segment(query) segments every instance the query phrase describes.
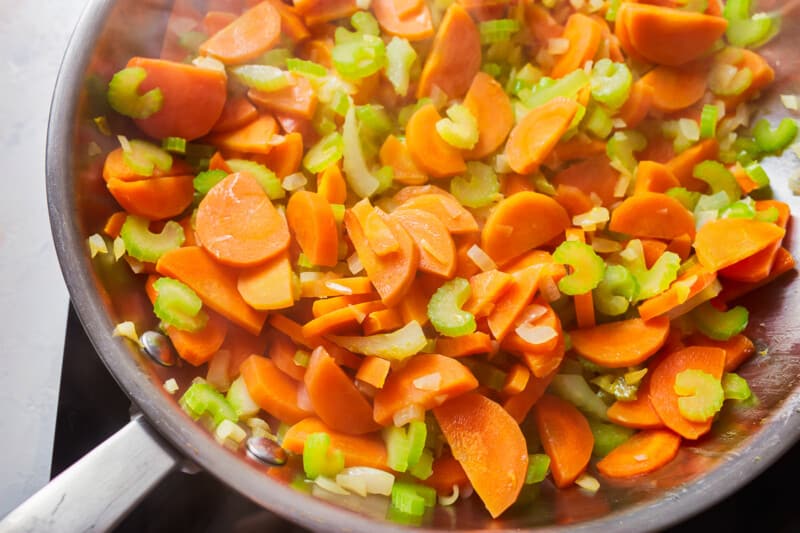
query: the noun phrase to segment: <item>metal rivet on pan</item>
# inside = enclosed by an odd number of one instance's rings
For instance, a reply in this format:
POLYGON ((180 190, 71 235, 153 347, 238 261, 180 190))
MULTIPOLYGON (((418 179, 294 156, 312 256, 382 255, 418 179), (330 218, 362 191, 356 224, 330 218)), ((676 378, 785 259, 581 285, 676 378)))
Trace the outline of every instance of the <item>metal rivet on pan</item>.
POLYGON ((154 361, 159 364, 166 367, 170 367, 174 365, 176 361, 175 355, 169 341, 166 336, 155 331, 145 331, 140 337, 140 343, 144 352, 154 361))
POLYGON ((248 456, 262 463, 274 466, 281 466, 285 465, 288 459, 286 452, 278 443, 266 437, 251 437, 246 440, 246 448, 248 456))

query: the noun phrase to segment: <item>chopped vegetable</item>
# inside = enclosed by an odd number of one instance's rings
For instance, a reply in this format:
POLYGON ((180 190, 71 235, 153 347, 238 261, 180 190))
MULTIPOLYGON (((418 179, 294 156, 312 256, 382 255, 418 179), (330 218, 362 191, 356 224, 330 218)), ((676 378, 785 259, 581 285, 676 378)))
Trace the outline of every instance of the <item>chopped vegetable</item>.
POLYGON ((674 392, 679 395, 678 404, 680 414, 692 422, 704 422, 711 418, 721 409, 724 399, 724 392, 719 379, 701 370, 688 369, 676 374, 674 392))
POLYGON ((163 92, 157 87, 139 95, 138 88, 147 76, 147 71, 141 67, 129 67, 118 72, 114 75, 109 83, 107 97, 109 103, 114 110, 123 115, 138 119, 145 119, 160 111, 163 105, 163 92))
POLYGON ((224 399, 226 398, 209 384, 205 382, 194 382, 186 391, 179 400, 181 406, 192 418, 197 419, 205 414, 209 414, 212 418, 214 425, 217 426, 226 420, 233 422, 239 421, 237 415, 231 405, 224 399))
POLYGON ((456 278, 441 286, 433 295, 428 305, 428 316, 438 332, 449 337, 456 337, 469 334, 475 331, 476 327, 475 316, 461 308, 471 295, 470 283, 464 278, 456 278))

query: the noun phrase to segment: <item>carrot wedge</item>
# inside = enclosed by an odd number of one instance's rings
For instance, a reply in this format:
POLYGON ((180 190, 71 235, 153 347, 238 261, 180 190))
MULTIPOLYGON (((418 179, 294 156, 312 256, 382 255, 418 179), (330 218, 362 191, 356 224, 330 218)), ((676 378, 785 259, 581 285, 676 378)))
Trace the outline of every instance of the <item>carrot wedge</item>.
POLYGON ((487 318, 488 326, 495 339, 501 342, 510 334, 518 316, 522 313, 523 309, 532 301, 538 289, 542 273, 546 266, 541 264, 539 265, 532 265, 512 273, 511 285, 497 302, 487 318))
POLYGON ((728 266, 748 258, 782 240, 786 232, 784 228, 772 223, 749 219, 719 219, 707 223, 698 230, 694 245, 697 257, 701 264, 711 271, 718 271, 728 266))
POLYGON ((563 33, 561 37, 568 40, 570 45, 566 53, 559 56, 549 75, 555 79, 561 78, 577 69, 582 68, 586 62, 594 58, 600 45, 605 25, 588 16, 581 13, 573 13, 567 20, 563 33))
POLYGON ((691 339, 694 345, 717 347, 726 351, 724 372, 735 372, 735 370, 756 352, 754 344, 747 336, 740 334, 734 336, 724 341, 719 341, 708 338, 698 333, 699 334, 692 335, 691 339))
POLYGON ((251 88, 248 92, 248 96, 257 107, 272 112, 286 114, 305 119, 312 119, 318 103, 316 91, 307 78, 297 75, 293 75, 291 84, 284 88, 274 91, 266 92, 251 88))
POLYGON ((419 271, 426 272, 448 279, 453 276, 456 266, 456 250, 452 237, 443 222, 436 216, 426 211, 415 209, 400 209, 390 214, 390 218, 397 220, 414 241, 419 249, 419 271))
POLYGON ((619 425, 632 428, 641 429, 655 429, 664 427, 663 423, 653 407, 649 397, 651 372, 649 370, 638 387, 636 400, 630 401, 616 401, 610 406, 606 412, 608 419, 619 425))
MULTIPOLYGON (((723 269, 719 274, 724 278, 747 282, 757 282, 765 278, 769 275, 773 261, 780 247, 780 240, 765 248, 765 249, 723 269)), ((789 207, 786 203, 774 200, 762 200, 756 202, 756 210, 761 211, 774 207, 778 212, 778 217, 776 224, 785 230, 791 216, 789 207)))
POLYGON ((702 422, 689 421, 681 415, 678 405, 678 396, 674 389, 675 381, 678 374, 688 369, 701 370, 720 380, 724 369, 726 353, 723 349, 714 347, 692 346, 672 353, 667 356, 656 365, 652 372, 649 397, 654 408, 666 426, 686 439, 695 440, 709 431, 712 423, 712 419, 702 422))
POLYGON ((597 469, 603 475, 610 478, 628 478, 654 471, 668 463, 676 456, 681 443, 681 437, 670 430, 657 429, 643 431, 635 435, 612 451, 605 457, 597 463, 597 469))
POLYGON ((601 366, 609 368, 620 368, 640 364, 660 349, 665 343, 670 327, 669 319, 665 317, 657 317, 647 322, 639 318, 603 324, 591 328, 574 330, 570 334, 574 350, 587 359, 601 366))
POLYGON ((248 10, 231 23, 202 44, 199 49, 200 54, 214 57, 227 65, 243 63, 255 59, 276 45, 279 41, 281 33, 281 15, 271 2, 266 1, 260 3, 248 10))
POLYGON ((317 193, 302 190, 293 193, 286 206, 286 218, 291 231, 304 253, 313 264, 330 267, 335 266, 338 260, 338 231, 332 208, 328 202, 317 193))
POLYGON ((317 193, 324 198, 331 204, 344 204, 347 193, 347 186, 344 177, 340 168, 335 164, 330 166, 318 174, 317 181, 317 193))
POLYGON ((640 79, 633 83, 628 99, 618 111, 617 116, 625 123, 628 128, 636 128, 646 117, 652 104, 653 96, 653 87, 640 79))
POLYGON ((391 365, 388 360, 373 356, 369 356, 364 358, 356 373, 355 378, 360 381, 368 384, 378 389, 382 388, 390 371, 391 365))
POLYGON ((238 129, 245 126, 258 118, 258 111, 246 96, 235 96, 237 97, 228 98, 224 106, 221 114, 219 118, 215 123, 211 131, 214 133, 226 132, 238 129))
POLYGON ((339 450, 343 453, 346 467, 355 466, 365 466, 388 471, 386 447, 382 439, 376 435, 350 435, 334 430, 323 423, 320 419, 311 417, 300 421, 291 426, 286 433, 281 445, 287 450, 297 454, 302 454, 306 438, 310 435, 316 433, 325 433, 330 436, 332 449, 339 450))
POLYGON ((180 214, 191 204, 194 192, 193 176, 171 176, 132 181, 125 181, 117 179, 110 179, 106 184, 109 191, 114 198, 128 213, 152 220, 161 220, 174 217, 180 214))
POLYGON ((518 394, 512 396, 505 400, 503 404, 504 409, 520 424, 524 421, 530 411, 535 404, 544 394, 547 388, 555 375, 555 371, 549 375, 542 378, 531 376, 528 380, 525 389, 518 394))
POLYGON ((266 319, 266 313, 255 310, 246 303, 237 289, 237 272, 219 263, 201 247, 183 247, 168 252, 161 256, 155 268, 162 275, 172 277, 186 284, 196 292, 204 304, 254 335, 258 335, 266 319))
POLYGON ((299 383, 280 371, 270 359, 256 355, 251 355, 240 366, 241 373, 251 397, 256 404, 270 414, 282 421, 291 424, 295 423, 313 414, 300 407, 297 402, 299 387, 299 383))
POLYGON ((371 5, 378 22, 386 33, 413 41, 423 40, 434 36, 434 28, 429 7, 426 2, 403 2, 396 0, 375 0, 371 5), (414 5, 409 9, 404 9, 409 5, 414 5))
POLYGON ((594 438, 588 422, 582 413, 570 403, 558 397, 546 394, 535 404, 533 412, 535 423, 545 451, 551 460, 551 469, 555 485, 559 488, 565 488, 572 484, 585 469, 590 459, 594 443, 594 438))
POLYGON ((569 127, 578 109, 578 104, 574 100, 558 97, 528 112, 525 116, 511 131, 506 145, 505 152, 510 167, 519 174, 529 174, 535 172, 555 146, 569 127))
POLYGON ((409 120, 406 127, 406 141, 411 158, 415 166, 435 178, 442 178, 456 175, 466 171, 466 166, 462 155, 460 151, 443 140, 436 129, 436 123, 442 118, 432 104, 427 104, 416 111, 409 120))
POLYGON ((679 68, 663 66, 659 66, 646 74, 640 81, 652 87, 652 107, 665 113, 670 113, 682 110, 698 102, 704 95, 707 83, 706 78, 707 74, 705 69, 694 66, 679 68))
MULTIPOLYGON (((552 180, 553 185, 557 187, 564 186, 571 186, 577 188, 591 200, 592 193, 601 199, 602 205, 608 207, 618 201, 614 194, 620 173, 610 165, 610 161, 606 154, 598 154, 566 167, 555 175, 552 180)), ((594 205, 590 205, 584 212, 588 211, 594 205)))
POLYGON ((464 99, 464 104, 478 121, 479 137, 477 142, 473 148, 465 154, 467 159, 480 159, 492 153, 500 147, 514 125, 514 116, 510 101, 503 88, 495 79, 483 72, 479 72, 475 76, 464 99))
POLYGON ((643 238, 672 239, 685 234, 695 236, 695 223, 693 214, 677 200, 665 194, 652 192, 641 192, 625 199, 612 213, 609 228, 613 231, 643 238))
POLYGON ((251 267, 242 271, 238 277, 237 289, 246 302, 256 310, 269 310, 284 309, 290 307, 294 304, 293 273, 287 252, 283 252, 265 263, 251 267))
POLYGON ((490 336, 485 333, 481 332, 475 332, 470 334, 457 337, 449 337, 441 336, 437 338, 436 345, 436 350, 444 356, 456 358, 482 353, 487 353, 491 352, 493 347, 490 336))
POLYGON ((429 212, 440 219, 451 234, 457 235, 477 232, 479 228, 474 216, 453 197, 440 194, 424 194, 412 197, 402 203, 398 209, 417 209, 429 212))
POLYGON ((669 168, 664 164, 653 161, 640 161, 636 170, 636 180, 634 194, 639 194, 644 192, 663 193, 672 188, 680 186, 680 183, 669 168))
POLYGON ((734 300, 768 283, 789 271, 794 269, 795 265, 795 261, 792 255, 785 248, 781 247, 778 251, 771 267, 769 275, 765 278, 757 282, 743 282, 732 280, 726 280, 722 291, 715 300, 726 303, 734 300))
POLYGON ((434 415, 452 451, 454 457, 462 466, 473 487, 494 519, 515 502, 524 483, 528 465, 528 456, 525 438, 515 420, 498 404, 479 394, 469 393, 453 399, 434 409, 434 415))
POLYGON ((269 154, 273 147, 272 140, 277 131, 277 123, 271 114, 262 114, 256 119, 237 129, 213 134, 207 137, 207 141, 221 149, 241 153, 265 155, 269 154))
POLYGON ((693 176, 693 170, 695 166, 703 161, 711 159, 717 159, 719 152, 719 142, 714 138, 702 141, 694 146, 685 150, 667 162, 666 164, 669 170, 671 170, 682 186, 692 191, 704 192, 707 188, 707 184, 693 176))

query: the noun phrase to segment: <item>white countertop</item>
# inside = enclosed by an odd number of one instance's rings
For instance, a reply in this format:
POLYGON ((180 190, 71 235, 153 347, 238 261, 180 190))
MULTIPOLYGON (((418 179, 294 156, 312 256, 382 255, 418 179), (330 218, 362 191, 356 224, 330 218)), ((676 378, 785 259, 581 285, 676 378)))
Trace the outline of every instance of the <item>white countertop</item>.
POLYGON ((50 232, 45 192, 45 142, 50 101, 59 65, 67 42, 84 4, 84 0, 28 0, 24 2, 0 2, 0 59, 3 73, 0 77, 0 151, 3 163, 2 192, 0 196, 0 403, 3 407, 0 425, 3 446, 0 461, 0 518, 49 480, 49 476, 68 302, 68 296, 57 262, 50 232))

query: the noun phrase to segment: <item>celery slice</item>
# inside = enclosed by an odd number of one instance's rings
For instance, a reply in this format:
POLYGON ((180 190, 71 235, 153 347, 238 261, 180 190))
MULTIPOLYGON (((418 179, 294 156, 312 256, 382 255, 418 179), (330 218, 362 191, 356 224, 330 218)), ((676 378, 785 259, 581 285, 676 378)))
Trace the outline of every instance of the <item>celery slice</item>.
POLYGON ((355 106, 351 105, 346 114, 342 130, 343 148, 343 168, 348 184, 355 194, 362 198, 372 196, 378 189, 381 183, 370 171, 366 162, 359 134, 359 125, 356 117, 355 106))
POLYGON ((450 191, 459 201, 463 205, 473 208, 480 208, 490 205, 501 198, 499 181, 493 168, 483 163, 470 161, 467 165, 467 175, 453 178, 450 185, 450 191))
POLYGON ((133 215, 127 215, 120 232, 120 236, 124 243, 127 254, 140 261, 149 262, 156 262, 165 253, 171 250, 179 248, 185 240, 184 232, 182 226, 174 221, 168 221, 160 233, 154 233, 149 230, 149 220, 133 215))
POLYGON ((425 508, 435 506, 436 502, 436 492, 433 488, 422 485, 405 482, 396 481, 392 487, 391 498, 391 505, 393 509, 406 515, 415 516, 422 516, 425 512, 425 508))
POLYGON ((191 385, 182 396, 179 401, 180 406, 193 418, 196 419, 207 413, 211 415, 215 426, 220 424, 224 420, 228 420, 234 423, 238 422, 238 417, 232 406, 226 401, 225 397, 212 386, 205 382, 196 382, 191 385))
POLYGON ((625 267, 621 265, 608 265, 605 271, 603 279, 594 290, 593 299, 596 309, 607 316, 617 316, 623 314, 628 310, 630 303, 635 302, 639 292, 638 282, 631 272, 625 267))
POLYGON ((644 300, 659 294, 667 289, 676 278, 681 261, 680 257, 672 252, 664 252, 648 270, 645 262, 643 248, 640 240, 632 239, 620 254, 621 264, 627 268, 636 279, 639 286, 639 292, 635 301, 644 300))
POLYGON ((350 20, 353 27, 357 32, 368 35, 379 36, 380 32, 379 24, 373 15, 368 11, 358 11, 352 15, 350 20))
POLYGON ((309 172, 316 173, 321 172, 341 159, 343 154, 344 144, 341 134, 336 130, 321 139, 313 146, 308 150, 303 159, 303 165, 309 172))
POLYGON ((597 457, 604 457, 614 449, 628 440, 636 432, 632 429, 628 428, 611 423, 602 422, 589 418, 588 420, 594 439, 594 444, 592 454, 597 457))
POLYGON ((542 482, 547 476, 550 466, 551 461, 549 456, 545 454, 530 454, 528 457, 529 462, 526 474, 525 484, 530 485, 542 482))
POLYGON ((297 58, 291 57, 286 59, 286 68, 291 72, 312 78, 321 78, 327 76, 328 72, 325 67, 315 62, 304 60, 297 58))
POLYGON ((226 399, 228 403, 233 409, 238 417, 242 419, 253 417, 260 411, 260 407, 255 403, 250 395, 243 377, 239 376, 234 380, 226 394, 226 399))
POLYGON ((394 36, 386 47, 386 60, 385 75, 394 88, 396 94, 403 96, 407 95, 410 79, 411 69, 417 58, 417 53, 407 40, 394 36))
POLYGON ((355 353, 380 357, 391 360, 402 360, 417 354, 426 346, 427 340, 421 327, 417 321, 411 321, 403 327, 390 333, 386 333, 369 336, 328 336, 331 341, 348 350, 355 353))
POLYGON ((617 131, 608 141, 606 149, 608 156, 612 163, 617 162, 632 175, 634 174, 638 163, 633 152, 638 152, 646 148, 647 141, 643 134, 635 130, 617 131))
POLYGON ((713 194, 724 192, 729 199, 729 203, 737 200, 741 194, 741 190, 733 174, 723 165, 717 161, 708 160, 700 163, 693 168, 693 176, 707 183, 710 187, 713 194))
POLYGON ((688 369, 677 374, 674 385, 674 392, 679 395, 678 406, 680 414, 688 420, 695 422, 705 422, 714 416, 722 407, 724 400, 724 392, 720 380, 708 373, 698 369, 688 369))
POLYGON ((715 105, 707 104, 704 105, 701 113, 700 128, 700 137, 703 139, 709 139, 716 136, 716 128, 719 110, 719 108, 715 105))
POLYGON ((787 117, 782 119, 776 128, 772 129, 767 119, 760 119, 755 125, 753 129, 753 135, 756 144, 761 151, 768 153, 774 153, 779 152, 793 142, 797 135, 798 127, 796 121, 787 117))
POLYGON ((558 263, 571 266, 574 271, 560 280, 557 287, 564 293, 570 295, 583 294, 592 290, 598 286, 603 279, 606 267, 604 260, 595 253, 591 246, 578 241, 565 241, 557 247, 553 254, 553 259, 558 263))
POLYGON ((272 92, 282 89, 291 85, 292 81, 285 71, 273 66, 267 65, 241 65, 230 69, 231 72, 238 81, 247 86, 265 92, 272 92))
POLYGON ((727 311, 719 311, 712 304, 707 302, 693 310, 690 315, 695 325, 700 332, 710 338, 723 341, 742 332, 748 324, 749 314, 746 308, 741 306, 737 306, 727 311))
POLYGON ((154 312, 161 321, 180 330, 192 332, 202 330, 208 320, 208 316, 202 309, 202 302, 198 295, 189 287, 180 281, 162 276, 155 282, 153 287, 157 293, 154 305, 154 312))
POLYGON ((629 96, 633 78, 630 70, 625 63, 616 63, 604 57, 595 63, 591 75, 590 82, 592 97, 597 101, 613 109, 618 109, 626 102, 629 96))
POLYGON ((592 390, 582 375, 576 374, 559 374, 554 377, 550 386, 551 390, 557 395, 576 406, 579 409, 587 414, 602 420, 608 420, 606 413, 607 406, 592 390))
POLYGON ((339 35, 343 32, 336 31, 337 42, 332 51, 332 59, 334 66, 339 73, 346 78, 353 79, 360 79, 371 75, 383 68, 386 63, 386 54, 384 42, 376 35, 357 34, 350 40, 339 42, 339 35))
POLYGON ((199 172, 193 181, 193 185, 196 192, 201 195, 207 194, 211 189, 228 175, 226 171, 218 169, 199 172))
POLYGON ((447 118, 443 118, 436 122, 436 128, 437 132, 445 142, 457 148, 467 150, 472 149, 477 142, 479 137, 478 122, 466 106, 457 103, 446 110, 447 118))
POLYGON ((431 298, 428 304, 427 313, 434 328, 441 334, 446 336, 455 337, 473 333, 477 327, 474 316, 470 313, 461 309, 471 294, 471 288, 469 282, 463 278, 455 278, 442 285, 431 298))
POLYGON ((271 200, 281 199, 285 197, 285 191, 281 185, 281 181, 272 170, 263 165, 253 161, 241 159, 229 159, 226 162, 233 172, 244 172, 253 176, 258 182, 271 200))
POLYGON ((724 393, 725 400, 731 399, 741 401, 747 400, 753 395, 747 381, 736 373, 724 373, 722 379, 722 386, 724 393))
POLYGON ((320 432, 311 434, 306 437, 303 450, 303 466, 306 476, 311 479, 315 479, 319 476, 323 476, 333 478, 344 468, 344 455, 342 451, 337 449, 331 450, 331 440, 329 434, 320 432))
POLYGON ((138 92, 138 88, 143 80, 148 76, 145 69, 141 67, 130 67, 121 70, 114 75, 108 85, 107 99, 111 107, 120 114, 136 119, 145 119, 160 111, 163 106, 163 94, 160 88, 153 88, 141 96, 138 92))
POLYGON ((146 141, 138 140, 129 140, 123 151, 123 161, 128 167, 139 175, 144 176, 152 176, 156 167, 163 171, 167 171, 171 169, 173 162, 172 156, 165 150, 160 147, 146 141))

